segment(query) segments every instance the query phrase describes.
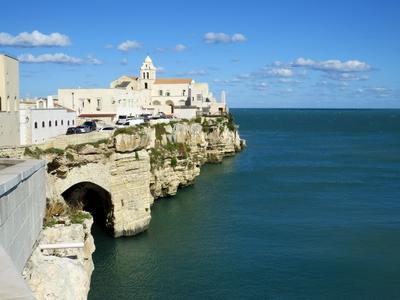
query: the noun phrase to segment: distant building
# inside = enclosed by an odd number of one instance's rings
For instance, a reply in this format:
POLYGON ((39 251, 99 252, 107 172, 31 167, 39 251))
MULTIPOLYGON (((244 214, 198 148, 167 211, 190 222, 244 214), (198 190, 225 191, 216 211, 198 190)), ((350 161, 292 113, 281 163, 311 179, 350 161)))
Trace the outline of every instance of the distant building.
POLYGON ((0 146, 7 145, 19 145, 20 140, 19 123, 19 115, 18 111, 19 105, 19 63, 17 59, 8 55, 0 54, 0 146))
POLYGON ((225 101, 217 102, 207 83, 196 83, 192 78, 157 78, 157 70, 149 56, 147 56, 139 71, 139 76, 129 76, 125 75, 111 82, 110 88, 94 89, 58 89, 58 96, 59 104, 65 107, 75 110, 81 119, 92 119, 101 120, 109 123, 115 120, 118 115, 136 116, 145 113, 155 114, 159 112, 163 112, 168 115, 174 115, 181 118, 192 118, 200 114, 222 114, 227 112, 227 107, 225 101))
POLYGON ((140 98, 140 94, 129 90, 114 88, 105 88, 101 89, 58 89, 58 103, 63 106, 76 111, 79 118, 87 118, 101 120, 109 123, 111 121, 118 115, 134 115, 141 114, 143 110, 140 103, 144 100, 140 98))
POLYGON ((66 133, 68 127, 74 127, 76 124, 76 111, 62 107, 58 103, 53 101, 53 97, 50 96, 45 99, 41 99, 34 101, 24 101, 20 102, 20 144, 36 144, 45 142, 49 139, 66 133))
POLYGON ((119 78, 111 83, 111 88, 119 88, 139 92, 144 94, 147 101, 141 104, 145 107, 152 108, 157 112, 161 111, 167 114, 175 114, 177 109, 184 109, 188 112, 188 107, 196 108, 196 112, 208 114, 218 114, 225 113, 227 109, 225 101, 218 103, 212 92, 210 92, 209 87, 207 83, 197 83, 191 78, 157 78, 157 69, 148 55, 139 70, 139 77, 131 76, 123 76, 119 78))

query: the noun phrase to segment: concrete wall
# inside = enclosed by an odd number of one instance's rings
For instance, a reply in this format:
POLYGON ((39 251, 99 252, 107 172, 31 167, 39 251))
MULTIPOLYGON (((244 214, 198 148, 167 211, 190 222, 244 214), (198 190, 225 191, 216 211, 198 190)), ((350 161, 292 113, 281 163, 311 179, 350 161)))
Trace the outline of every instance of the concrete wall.
POLYGON ((24 266, 32 251, 37 238, 42 228, 46 202, 45 193, 45 162, 38 160, 14 160, 0 159, 0 167, 7 166, 0 170, 0 244, 11 258, 19 272, 22 272, 24 266))
POLYGON ((0 111, 0 146, 11 146, 20 144, 20 135, 19 116, 19 112, 8 112, 0 111))
POLYGON ((17 59, 7 55, 0 54, 0 111, 10 111, 14 112, 18 110, 19 98, 19 63, 17 59))

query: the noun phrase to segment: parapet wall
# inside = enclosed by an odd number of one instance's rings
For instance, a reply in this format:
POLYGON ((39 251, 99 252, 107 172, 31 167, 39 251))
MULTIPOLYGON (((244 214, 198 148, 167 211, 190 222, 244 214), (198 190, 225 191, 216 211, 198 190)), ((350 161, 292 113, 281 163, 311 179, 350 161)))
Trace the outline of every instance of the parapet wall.
POLYGON ((17 112, 4 112, 0 111, 0 146, 17 145, 21 144, 20 143, 19 120, 19 113, 17 112))
POLYGON ((24 266, 32 251, 37 238, 42 228, 46 202, 45 195, 45 162, 41 160, 22 160, 0 159, 0 244, 11 258, 14 263, 17 270, 21 273, 24 266))

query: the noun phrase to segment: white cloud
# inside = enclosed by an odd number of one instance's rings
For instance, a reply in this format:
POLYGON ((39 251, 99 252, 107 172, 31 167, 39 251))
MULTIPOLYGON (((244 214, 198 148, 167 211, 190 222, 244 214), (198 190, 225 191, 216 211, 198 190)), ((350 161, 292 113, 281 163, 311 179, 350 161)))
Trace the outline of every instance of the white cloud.
POLYGON ((111 44, 106 44, 104 47, 107 49, 112 49, 114 46, 111 44))
POLYGON ((359 76, 358 74, 350 73, 345 73, 331 72, 327 74, 329 79, 343 81, 364 81, 369 79, 370 78, 366 75, 359 76))
POLYGON ((77 65, 90 64, 95 65, 99 65, 103 63, 96 58, 90 55, 86 58, 79 58, 67 55, 63 53, 55 53, 53 54, 43 54, 36 56, 29 54, 23 54, 18 57, 19 61, 26 63, 53 63, 60 64, 77 65))
POLYGON ((244 35, 240 33, 236 33, 232 35, 220 32, 219 33, 213 32, 209 32, 205 34, 203 39, 205 43, 210 44, 231 43, 245 42, 247 40, 245 36, 244 35))
POLYGON ((127 65, 128 63, 128 59, 127 58, 123 58, 120 63, 122 65, 127 65))
POLYGON ((363 72, 371 70, 371 66, 364 62, 357 60, 351 60, 345 61, 337 60, 315 61, 311 59, 299 58, 291 65, 297 67, 302 67, 317 70, 329 72, 363 72))
POLYGON ((27 32, 23 32, 15 36, 8 34, 10 33, 0 32, 0 46, 13 47, 59 47, 66 46, 70 44, 70 40, 68 36, 60 33, 51 33, 47 35, 36 30, 31 33, 27 32))
POLYGON ((185 45, 181 44, 177 44, 174 49, 176 52, 182 52, 186 50, 187 48, 185 45))
POLYGON ((142 47, 142 44, 140 42, 133 40, 127 40, 118 45, 117 49, 121 51, 127 52, 128 51, 132 49, 138 49, 142 47))
POLYGON ((203 76, 208 74, 208 72, 204 70, 192 70, 187 72, 181 73, 181 75, 188 76, 203 76))
POLYGON ((240 33, 235 33, 237 34, 233 34, 231 39, 233 43, 234 42, 245 42, 247 40, 245 36, 244 35, 240 33))
POLYGON ((272 76, 275 77, 292 77, 294 74, 292 70, 288 68, 273 68, 269 70, 268 69, 267 73, 272 76))

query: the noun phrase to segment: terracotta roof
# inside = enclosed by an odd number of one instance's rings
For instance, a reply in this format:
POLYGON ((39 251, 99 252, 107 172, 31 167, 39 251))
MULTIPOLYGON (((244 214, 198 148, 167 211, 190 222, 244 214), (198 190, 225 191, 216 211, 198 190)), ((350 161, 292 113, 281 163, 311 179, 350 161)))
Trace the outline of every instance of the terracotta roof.
POLYGON ((190 78, 159 78, 155 80, 155 84, 190 84, 192 81, 192 79, 190 78))
POLYGON ((95 113, 93 114, 80 114, 79 117, 91 118, 92 117, 113 117, 117 115, 114 113, 95 113))

